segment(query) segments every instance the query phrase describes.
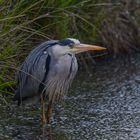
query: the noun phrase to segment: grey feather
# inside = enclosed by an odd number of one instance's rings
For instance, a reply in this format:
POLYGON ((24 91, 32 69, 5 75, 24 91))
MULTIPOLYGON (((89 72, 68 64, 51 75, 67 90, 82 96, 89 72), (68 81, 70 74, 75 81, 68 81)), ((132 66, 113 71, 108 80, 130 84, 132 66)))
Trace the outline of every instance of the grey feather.
POLYGON ((58 40, 52 40, 44 43, 43 43, 39 46, 33 50, 31 52, 27 57, 21 66, 17 78, 18 76, 18 86, 16 94, 14 98, 14 100, 18 100, 19 104, 20 104, 22 100, 31 99, 32 99, 36 97, 39 99, 40 93, 44 93, 45 97, 52 101, 53 102, 58 99, 59 99, 66 93, 67 93, 68 89, 71 84, 72 81, 76 74, 78 67, 76 58, 74 54, 72 54, 66 53, 66 54, 59 57, 59 50, 58 52, 54 51, 55 48, 55 47, 60 49, 60 52, 63 48, 62 49, 60 45, 58 40), (42 84, 44 86, 42 90, 40 91, 39 89, 42 84), (47 70, 48 70, 47 75, 46 77, 45 75, 47 70), (47 58, 51 57, 51 59, 47 58), (46 61, 50 61, 49 63, 46 61), (55 52, 54 54, 53 51, 55 52))

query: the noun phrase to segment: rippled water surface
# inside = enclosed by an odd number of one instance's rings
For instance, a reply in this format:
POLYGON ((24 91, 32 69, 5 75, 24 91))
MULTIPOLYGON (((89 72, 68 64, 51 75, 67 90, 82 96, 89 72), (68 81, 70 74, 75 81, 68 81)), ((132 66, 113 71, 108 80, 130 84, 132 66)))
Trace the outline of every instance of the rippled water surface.
MULTIPOLYGON (((52 139, 55 140, 140 140, 140 58, 139 54, 128 59, 123 63, 121 58, 116 60, 108 58, 102 59, 96 61, 97 63, 92 71, 92 74, 87 74, 86 72, 82 71, 78 74, 68 95, 65 99, 57 104, 53 113, 52 124, 52 139)), ((5 106, 1 104, 0 109, 0 140, 36 140, 41 139, 41 134, 42 132, 40 122, 40 111, 39 106, 34 108, 28 107, 24 107, 18 108, 14 105, 11 106, 11 108, 5 106)))

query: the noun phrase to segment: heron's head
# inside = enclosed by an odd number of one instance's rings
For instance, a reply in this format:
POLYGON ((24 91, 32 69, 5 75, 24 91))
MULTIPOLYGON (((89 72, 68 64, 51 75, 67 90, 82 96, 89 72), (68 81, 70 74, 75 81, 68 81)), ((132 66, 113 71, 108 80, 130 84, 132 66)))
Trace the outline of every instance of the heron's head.
POLYGON ((101 51, 106 49, 106 48, 94 45, 84 44, 80 43, 80 41, 76 39, 70 38, 65 38, 67 39, 59 40, 57 44, 53 46, 53 53, 56 54, 60 55, 64 55, 68 53, 72 53, 77 54, 82 52, 91 51, 101 51))

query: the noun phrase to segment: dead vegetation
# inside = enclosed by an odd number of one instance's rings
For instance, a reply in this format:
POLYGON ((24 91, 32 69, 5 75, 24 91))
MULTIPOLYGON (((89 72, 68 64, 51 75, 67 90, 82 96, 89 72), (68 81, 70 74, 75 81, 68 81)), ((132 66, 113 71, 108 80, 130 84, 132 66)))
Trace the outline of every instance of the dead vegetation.
POLYGON ((101 31, 101 36, 103 40, 103 42, 109 50, 116 54, 127 52, 128 53, 132 52, 132 50, 137 51, 139 51, 140 49, 140 1, 126 0, 121 2, 119 7, 111 8, 108 9, 107 14, 108 15, 104 20, 102 24, 101 31))

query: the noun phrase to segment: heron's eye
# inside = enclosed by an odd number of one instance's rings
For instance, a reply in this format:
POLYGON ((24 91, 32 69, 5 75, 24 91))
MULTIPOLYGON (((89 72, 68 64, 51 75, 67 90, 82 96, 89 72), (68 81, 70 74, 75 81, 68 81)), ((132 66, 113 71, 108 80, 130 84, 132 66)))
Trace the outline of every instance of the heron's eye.
POLYGON ((75 47, 74 46, 74 43, 70 43, 69 46, 71 48, 75 47))

